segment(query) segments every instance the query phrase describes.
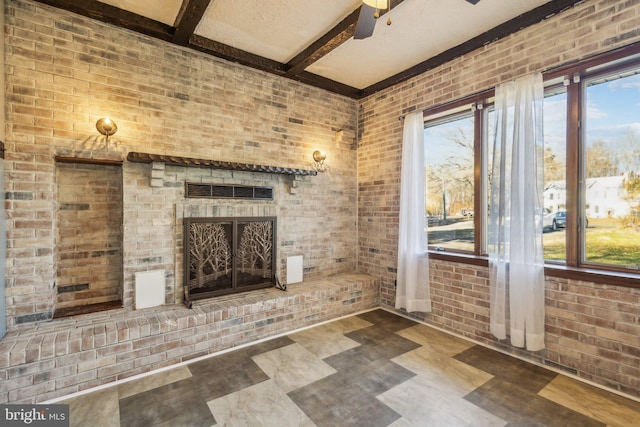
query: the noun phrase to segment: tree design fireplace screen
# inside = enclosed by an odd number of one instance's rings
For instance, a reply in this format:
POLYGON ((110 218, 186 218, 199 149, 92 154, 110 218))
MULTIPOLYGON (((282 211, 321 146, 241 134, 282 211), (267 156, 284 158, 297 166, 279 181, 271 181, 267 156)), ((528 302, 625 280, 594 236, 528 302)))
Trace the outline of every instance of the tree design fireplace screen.
POLYGON ((269 287, 275 285, 275 267, 276 217, 255 217, 251 218, 184 218, 184 268, 185 274, 184 281, 185 303, 190 307, 193 300, 269 287))

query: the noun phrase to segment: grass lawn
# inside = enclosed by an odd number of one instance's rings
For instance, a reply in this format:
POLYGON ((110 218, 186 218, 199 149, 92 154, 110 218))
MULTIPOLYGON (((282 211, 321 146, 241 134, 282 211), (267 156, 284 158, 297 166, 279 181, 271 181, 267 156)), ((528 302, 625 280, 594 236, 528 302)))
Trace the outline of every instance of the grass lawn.
MULTIPOLYGON (((612 219, 590 219, 586 234, 586 262, 609 264, 628 266, 640 266, 640 232, 627 228, 622 228, 620 220, 612 219)), ((545 259, 554 260, 565 260, 565 231, 544 233, 544 251, 545 259)))
POLYGON ((547 232, 543 234, 544 256, 544 260, 551 260, 562 261, 566 260, 566 254, 565 231, 564 229, 560 229, 554 232, 547 232))
MULTIPOLYGON (((640 267, 640 233, 630 228, 623 228, 619 219, 590 219, 589 226, 586 231, 586 262, 624 266, 640 267)), ((473 224, 471 220, 454 222, 443 226, 429 226, 428 231, 429 244, 447 249, 473 251, 473 224)), ((544 260, 566 261, 565 229, 560 229, 556 231, 544 233, 544 260)))

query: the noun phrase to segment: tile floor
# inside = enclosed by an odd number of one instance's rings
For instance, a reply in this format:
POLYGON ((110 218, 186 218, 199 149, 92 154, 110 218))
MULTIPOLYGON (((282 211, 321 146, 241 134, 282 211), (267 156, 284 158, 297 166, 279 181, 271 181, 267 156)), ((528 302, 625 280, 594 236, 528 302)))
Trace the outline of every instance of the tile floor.
POLYGON ((564 426, 640 426, 640 403, 601 390, 547 370, 501 354, 385 311, 374 310, 223 354, 160 373, 67 400, 72 426, 322 426, 564 426))

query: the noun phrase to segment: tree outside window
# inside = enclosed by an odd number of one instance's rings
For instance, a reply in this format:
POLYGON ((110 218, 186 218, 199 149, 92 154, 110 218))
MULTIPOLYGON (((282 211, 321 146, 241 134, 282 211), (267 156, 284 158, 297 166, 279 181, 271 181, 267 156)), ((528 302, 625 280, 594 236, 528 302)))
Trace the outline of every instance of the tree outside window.
POLYGON ((473 252, 474 248, 474 122, 471 108, 465 112, 427 123, 425 130, 425 155, 427 190, 427 205, 428 239, 430 246, 442 249, 473 252))

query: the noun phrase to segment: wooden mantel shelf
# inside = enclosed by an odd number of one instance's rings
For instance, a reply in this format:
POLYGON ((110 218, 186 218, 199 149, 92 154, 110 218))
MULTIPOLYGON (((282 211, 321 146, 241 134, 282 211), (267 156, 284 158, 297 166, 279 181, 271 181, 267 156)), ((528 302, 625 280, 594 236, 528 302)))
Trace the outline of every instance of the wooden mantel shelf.
POLYGON ((220 169, 236 171, 257 172, 286 175, 301 176, 316 176, 318 171, 301 169, 270 166, 213 160, 154 154, 135 152, 129 152, 126 159, 131 162, 142 163, 152 163, 156 162, 171 165, 191 167, 200 167, 220 169))
POLYGON ((65 163, 91 164, 98 165, 109 165, 122 166, 123 160, 106 159, 86 158, 80 157, 76 157, 60 156, 56 155, 54 158, 56 162, 65 163))

